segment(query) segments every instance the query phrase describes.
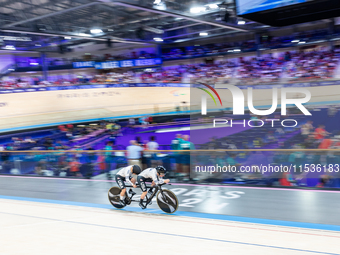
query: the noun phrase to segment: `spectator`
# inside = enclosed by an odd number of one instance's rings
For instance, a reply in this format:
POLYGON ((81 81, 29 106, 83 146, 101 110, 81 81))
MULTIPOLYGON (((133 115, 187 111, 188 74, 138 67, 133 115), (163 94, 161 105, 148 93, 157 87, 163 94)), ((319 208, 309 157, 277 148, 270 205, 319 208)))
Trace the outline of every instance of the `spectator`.
MULTIPOLYGON (((159 145, 156 141, 156 140, 155 136, 151 136, 150 139, 150 143, 149 141, 146 145, 147 150, 158 150, 159 145)), ((157 161, 157 154, 154 152, 153 152, 149 154, 151 162, 151 166, 154 165, 159 165, 159 163, 157 161)))
MULTIPOLYGON (((184 177, 183 181, 188 180, 189 180, 189 176, 190 154, 189 152, 181 152, 180 155, 180 160, 182 173, 184 177)), ((183 139, 180 142, 179 147, 180 145, 180 150, 194 150, 195 148, 195 146, 189 140, 189 135, 183 135, 183 139)))
POLYGON ((293 186, 292 181, 293 183, 293 181, 292 177, 290 173, 283 172, 282 174, 282 178, 279 179, 279 182, 281 186, 293 186))
POLYGON ((23 141, 26 143, 32 143, 30 144, 37 143, 30 137, 25 137, 27 138, 23 141))
POLYGON ((337 114, 338 110, 337 107, 333 106, 330 106, 328 109, 327 113, 329 117, 333 117, 337 114))
POLYGON ((79 170, 80 165, 81 165, 78 161, 77 157, 75 157, 77 156, 73 157, 69 163, 69 168, 70 176, 79 177, 81 177, 82 176, 79 170))
POLYGON ((61 132, 67 132, 67 128, 66 130, 65 126, 61 125, 59 126, 58 127, 61 132))
POLYGON ((330 176, 326 170, 326 173, 320 176, 319 181, 316 187, 321 188, 327 187, 331 181, 332 177, 331 174, 330 176))
POLYGON ((127 147, 127 153, 128 165, 137 165, 141 167, 142 169, 141 160, 141 153, 143 150, 143 148, 138 144, 136 140, 131 140, 130 143, 132 145, 128 146, 127 147))
POLYGON ((159 145, 156 141, 156 140, 155 136, 151 136, 150 138, 150 142, 147 143, 147 149, 150 150, 157 150, 159 146, 159 145))
POLYGON ((319 142, 317 143, 321 143, 322 139, 326 138, 324 137, 326 136, 330 134, 330 133, 325 130, 325 126, 323 125, 319 125, 318 128, 315 129, 315 139, 319 142))
POLYGON ((129 126, 132 127, 136 124, 135 121, 135 119, 134 118, 130 118, 129 121, 129 126))
POLYGON ((179 145, 182 140, 182 136, 181 134, 177 134, 175 139, 171 141, 171 149, 174 150, 179 150, 180 148, 180 146, 179 145))
POLYGON ((113 158, 112 154, 113 146, 112 148, 113 144, 112 141, 111 141, 107 142, 107 143, 104 149, 104 150, 108 152, 105 152, 105 162, 106 172, 109 178, 109 173, 111 169, 111 163, 113 162, 113 158))
POLYGON ((313 121, 307 121, 307 124, 306 122, 303 126, 302 124, 301 130, 301 134, 304 140, 306 140, 311 133, 313 129, 314 128, 312 124, 313 124, 313 121))
POLYGON ((331 147, 332 143, 333 143, 331 139, 323 139, 318 148, 321 149, 329 149, 331 147))

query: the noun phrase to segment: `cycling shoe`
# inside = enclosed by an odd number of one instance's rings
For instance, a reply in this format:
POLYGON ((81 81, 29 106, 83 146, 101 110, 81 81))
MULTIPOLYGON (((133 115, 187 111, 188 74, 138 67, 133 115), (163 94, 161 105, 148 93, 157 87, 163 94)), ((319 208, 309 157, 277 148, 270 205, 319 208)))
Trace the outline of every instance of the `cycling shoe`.
POLYGON ((146 209, 146 206, 142 200, 140 200, 139 205, 142 209, 146 209))

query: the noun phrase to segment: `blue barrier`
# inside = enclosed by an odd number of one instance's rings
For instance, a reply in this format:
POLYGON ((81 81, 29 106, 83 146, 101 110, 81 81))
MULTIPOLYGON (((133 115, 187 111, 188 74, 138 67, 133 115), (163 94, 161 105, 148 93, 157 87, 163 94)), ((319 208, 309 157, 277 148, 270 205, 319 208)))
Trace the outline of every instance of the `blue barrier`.
MULTIPOLYGON (((126 83, 124 84, 96 84, 63 86, 58 86, 35 88, 29 88, 7 89, 0 89, 0 94, 17 93, 30 92, 47 91, 66 90, 87 89, 98 88, 131 87, 191 87, 198 87, 203 86, 199 84, 179 83, 126 83)), ((288 87, 308 87, 325 86, 340 85, 340 79, 335 81, 311 82, 300 83, 280 84, 257 85, 237 86, 241 89, 246 89, 250 87, 254 89, 266 89, 288 87)), ((211 84, 211 86, 215 86, 211 84)))

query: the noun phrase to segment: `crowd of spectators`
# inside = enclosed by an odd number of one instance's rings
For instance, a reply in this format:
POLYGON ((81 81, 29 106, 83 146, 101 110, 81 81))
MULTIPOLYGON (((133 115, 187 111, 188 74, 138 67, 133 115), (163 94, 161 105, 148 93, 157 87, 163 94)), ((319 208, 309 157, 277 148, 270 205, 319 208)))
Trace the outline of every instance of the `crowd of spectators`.
MULTIPOLYGON (((27 150, 66 150, 78 148, 82 145, 88 145, 83 143, 83 142, 87 141, 92 138, 98 138, 99 136, 104 134, 109 135, 113 134, 116 136, 120 134, 121 127, 118 123, 110 121, 103 121, 99 124, 79 125, 75 126, 71 124, 63 125, 59 125, 57 129, 52 129, 51 134, 40 136, 38 135, 34 137, 21 135, 19 134, 11 137, 10 140, 4 138, 0 138, 0 151, 4 151, 8 150, 12 151, 27 150)), ((42 131, 43 134, 45 131, 42 131)))
MULTIPOLYGON (((95 174, 105 173, 109 174, 111 170, 127 164, 139 164, 141 168, 145 168, 162 164, 162 158, 154 151, 159 150, 159 145, 156 136, 150 136, 148 140, 142 141, 140 137, 130 141, 130 145, 126 147, 121 144, 116 145, 116 138, 122 135, 123 130, 121 125, 124 125, 124 130, 137 128, 140 125, 145 125, 145 121, 152 122, 152 118, 146 116, 146 120, 131 119, 126 123, 124 122, 120 123, 111 121, 102 121, 96 125, 61 125, 54 130, 54 134, 42 137, 37 137, 33 138, 29 136, 24 137, 19 134, 11 139, 9 143, 0 143, 0 173, 25 174, 32 174, 52 176, 64 176, 85 177, 89 178, 95 174), (126 149, 126 152, 111 152, 118 149, 126 149), (99 141, 98 138, 103 134, 105 139, 99 141), (93 136, 97 140, 93 142, 89 142, 93 136), (85 138, 88 142, 80 144, 85 138), (18 151, 18 153, 11 153, 7 151, 18 151), (36 151, 44 150, 44 152, 38 153, 36 151), (19 152, 25 150, 24 154, 19 152), (95 150, 103 150, 98 152, 95 150)), ((190 144, 188 136, 177 135, 178 142, 171 147, 175 150, 188 149, 193 148, 190 144)), ((181 161, 179 167, 186 167, 188 173, 189 154, 185 153, 186 162, 181 161)))
POLYGON ((190 65, 186 66, 187 70, 188 78, 190 78, 190 82, 192 83, 201 82, 211 83, 215 83, 217 82, 219 78, 223 78, 228 79, 232 78, 235 73, 235 69, 237 65, 235 62, 231 61, 221 61, 217 64, 205 64, 190 65))
POLYGON ((244 85, 260 83, 277 82, 280 80, 282 74, 283 66, 285 62, 282 58, 265 57, 263 58, 253 58, 249 60, 245 60, 241 57, 237 68, 237 72, 236 77, 240 83, 244 84, 244 85))
POLYGON ((176 68, 158 68, 156 69, 151 72, 145 72, 139 73, 140 78, 141 82, 146 83, 164 82, 167 83, 167 82, 172 83, 181 83, 182 81, 183 76, 186 71, 186 67, 185 66, 176 68))
MULTIPOLYGON (((11 143, 0 145, 1 173, 8 169, 15 169, 19 167, 12 162, 19 159, 25 167, 29 166, 28 161, 35 165, 32 173, 40 175, 51 175, 85 177, 90 177, 95 173, 108 173, 113 169, 130 164, 139 164, 143 169, 161 164, 168 164, 167 168, 173 170, 172 175, 182 180, 189 180, 189 164, 191 159, 197 161, 201 165, 207 163, 199 160, 207 160, 212 163, 223 165, 239 166, 250 165, 254 166, 269 157, 272 164, 290 163, 294 165, 301 165, 305 161, 326 164, 332 162, 329 158, 335 156, 330 153, 309 153, 297 150, 301 148, 318 149, 340 148, 340 136, 333 131, 333 134, 327 131, 324 125, 320 124, 316 129, 310 120, 302 123, 299 127, 284 131, 280 128, 264 130, 252 129, 221 138, 212 137, 209 142, 196 148, 209 150, 224 149, 252 149, 271 148, 276 149, 276 147, 264 147, 275 144, 282 149, 282 140, 289 140, 292 135, 295 137, 294 144, 290 144, 289 148, 298 149, 292 152, 230 152, 214 154, 208 157, 194 157, 190 159, 190 154, 184 150, 195 149, 194 145, 189 139, 188 135, 177 134, 175 139, 171 140, 171 149, 180 151, 173 153, 167 158, 157 151, 164 145, 158 145, 156 136, 150 136, 148 140, 141 141, 140 136, 130 141, 130 145, 122 148, 127 152, 111 152, 111 150, 117 149, 114 136, 119 136, 121 125, 115 122, 103 121, 95 125, 61 125, 57 128, 59 133, 65 134, 65 137, 59 137, 55 139, 51 137, 35 138, 28 136, 13 136, 11 143), (52 151, 49 153, 28 153, 18 154, 15 159, 8 156, 5 150, 22 150, 24 146, 31 146, 31 149, 38 150, 42 149, 52 151), (76 144, 81 141, 93 137, 97 138, 102 134, 109 135, 100 146, 96 147, 89 143, 82 146, 76 144), (69 149, 75 150, 73 152, 65 153, 69 149), (80 151, 84 149, 88 150, 86 154, 80 151), (99 149, 105 152, 95 152, 99 149), (170 156, 173 164, 168 160, 170 156), (120 157, 122 160, 119 164, 120 157)), ((261 184, 268 183, 271 179, 256 171, 250 174, 232 175, 233 176, 204 175, 209 177, 206 181, 218 182, 227 179, 231 182, 251 182, 255 184, 261 184)), ((300 173, 295 173, 290 176, 283 174, 275 177, 282 186, 304 185, 300 180, 306 177, 300 173)), ((134 128, 137 123, 143 125, 147 122, 153 122, 152 118, 145 116, 145 119, 130 119, 124 125, 128 128, 134 128)), ((332 176, 326 172, 320 176, 318 187, 326 187, 332 183, 332 176)), ((338 117, 338 106, 330 106, 325 113, 330 118, 338 117)), ((260 117, 250 115, 251 120, 255 120, 260 117)), ((190 176, 191 180, 197 176, 190 176)))
POLYGON ((213 63, 206 63, 183 65, 158 68, 148 68, 141 70, 125 70, 121 69, 109 72, 98 74, 81 75, 71 79, 57 79, 53 81, 43 81, 36 77, 32 79, 22 78, 15 80, 8 79, 0 81, 0 89, 8 89, 32 87, 61 86, 67 86, 81 84, 139 83, 162 83, 190 83, 200 82, 215 83, 220 79, 227 81, 232 79, 236 84, 241 85, 262 84, 276 82, 293 82, 308 81, 325 80, 333 78, 340 59, 340 48, 336 48, 332 50, 321 48, 317 48, 296 52, 285 52, 274 56, 271 54, 260 57, 243 57, 227 60, 229 61, 216 61, 213 63))
POLYGON ((340 59, 339 56, 339 48, 335 51, 323 51, 301 52, 300 54, 287 52, 285 55, 285 57, 288 61, 285 68, 286 68, 287 75, 291 81, 302 81, 310 79, 314 80, 317 79, 329 79, 333 77, 334 71, 338 64, 340 59))
POLYGON ((100 74, 92 76, 94 77, 88 82, 93 83, 132 83, 136 82, 135 79, 135 73, 131 71, 126 71, 128 72, 117 73, 119 72, 111 72, 104 74, 100 74))

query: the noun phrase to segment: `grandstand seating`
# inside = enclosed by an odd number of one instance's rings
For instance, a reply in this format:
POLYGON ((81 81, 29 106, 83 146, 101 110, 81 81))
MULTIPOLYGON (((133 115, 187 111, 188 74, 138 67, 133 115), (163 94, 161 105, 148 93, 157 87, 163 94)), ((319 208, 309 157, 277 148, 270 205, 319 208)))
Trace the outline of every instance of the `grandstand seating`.
POLYGON ((335 75, 335 71, 339 65, 340 48, 336 48, 333 52, 324 48, 311 51, 291 52, 285 52, 276 57, 272 56, 252 57, 233 59, 226 61, 218 61, 213 64, 203 64, 185 65, 170 67, 154 68, 147 72, 134 71, 114 72, 103 74, 90 75, 73 79, 60 79, 52 81, 42 81, 38 82, 28 78, 22 78, 19 80, 4 80, 0 82, 0 89, 8 89, 32 87, 61 86, 68 86, 77 84, 134 83, 156 83, 163 82, 167 83, 200 82, 215 83, 222 79, 222 80, 235 83, 239 85, 247 85, 280 82, 296 82, 311 81, 333 79, 335 75))

